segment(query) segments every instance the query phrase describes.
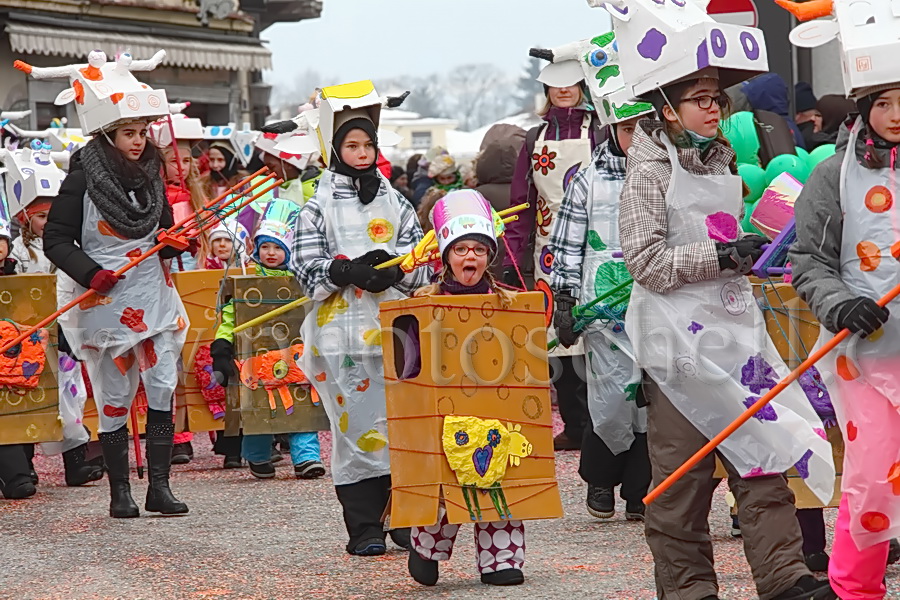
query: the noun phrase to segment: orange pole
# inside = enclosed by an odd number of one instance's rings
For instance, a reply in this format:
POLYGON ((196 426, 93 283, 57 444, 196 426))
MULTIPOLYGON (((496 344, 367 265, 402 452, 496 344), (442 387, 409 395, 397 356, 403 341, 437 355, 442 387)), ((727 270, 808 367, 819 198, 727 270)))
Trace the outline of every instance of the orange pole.
MULTIPOLYGON (((19 344, 33 333, 51 323, 62 314, 73 308, 96 293, 92 288, 87 291, 22 333, 17 337, 4 345, 0 350, 0 354, 19 344)), ((223 218, 231 215, 250 203, 263 196, 283 183, 282 179, 275 179, 273 183, 260 192, 251 197, 244 199, 224 213, 223 218)), ((134 259, 121 268, 114 272, 116 276, 122 275, 159 251, 168 245, 161 242, 134 259)), ((189 221, 199 219, 199 212, 192 217, 185 218, 179 223, 166 230, 167 233, 176 233, 178 229, 184 229, 185 224, 189 221)), ((275 176, 272 172, 264 179, 242 194, 247 194, 275 176)), ((210 222, 201 226, 199 230, 205 231, 213 227, 216 223, 210 222)), ((206 206, 212 205, 227 196, 227 192, 206 206)))
MULTIPOLYGON (((646 505, 650 504, 708 455, 712 452, 726 439, 771 401, 791 383, 798 379, 803 373, 836 347, 842 341, 850 335, 850 330, 844 329, 834 336, 835 337, 814 353, 752 405, 720 433, 712 439, 674 472, 652 490, 643 500, 646 505)), ((900 295, 900 285, 898 285, 876 302, 883 307, 900 295)))

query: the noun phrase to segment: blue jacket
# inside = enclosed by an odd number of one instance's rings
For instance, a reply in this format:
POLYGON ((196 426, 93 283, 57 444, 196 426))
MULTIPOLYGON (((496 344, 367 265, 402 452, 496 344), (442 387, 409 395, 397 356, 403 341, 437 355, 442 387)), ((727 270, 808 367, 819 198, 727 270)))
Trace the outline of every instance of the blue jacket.
POLYGON ((767 73, 756 77, 742 84, 741 89, 754 109, 769 111, 781 116, 787 123, 793 134, 795 146, 805 149, 805 143, 801 132, 790 112, 790 105, 787 86, 781 76, 775 73, 767 73))

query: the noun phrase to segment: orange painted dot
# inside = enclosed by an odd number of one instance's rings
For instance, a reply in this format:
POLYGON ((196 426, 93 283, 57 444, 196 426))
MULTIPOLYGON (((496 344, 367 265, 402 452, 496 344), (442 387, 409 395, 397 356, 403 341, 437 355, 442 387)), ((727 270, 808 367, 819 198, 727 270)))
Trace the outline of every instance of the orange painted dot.
POLYGON ((871 211, 877 213, 881 213, 885 212, 891 208, 893 203, 893 196, 889 189, 884 186, 873 186, 866 194, 865 199, 865 206, 871 211))
POLYGON ((857 244, 856 249, 857 254, 860 260, 860 269, 865 272, 873 271, 879 266, 881 259, 880 249, 874 243, 867 241, 863 241, 857 244))
POLYGON ((855 441, 857 437, 858 433, 858 429, 853 421, 849 421, 846 428, 846 432, 847 440, 851 442, 855 441))
POLYGON ((893 495, 900 496, 900 462, 895 462, 891 467, 886 480, 892 484, 893 495))
POLYGON ((345 400, 343 395, 337 393, 336 397, 336 401, 339 406, 344 406, 345 400))
POLYGON ((838 375, 843 379, 847 381, 851 381, 857 379, 860 375, 860 371, 850 358, 845 355, 837 356, 836 365, 838 375))
POLYGON ((890 520, 888 516, 880 512, 865 512, 860 518, 861 526, 867 531, 873 533, 881 532, 887 530, 890 526, 890 520))

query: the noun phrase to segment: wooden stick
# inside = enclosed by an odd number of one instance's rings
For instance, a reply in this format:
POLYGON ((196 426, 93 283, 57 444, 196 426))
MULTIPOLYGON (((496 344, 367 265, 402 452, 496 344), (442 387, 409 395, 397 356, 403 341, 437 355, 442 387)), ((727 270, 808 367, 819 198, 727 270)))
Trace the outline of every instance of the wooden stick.
MULTIPOLYGON (((837 334, 817 351, 811 355, 789 374, 752 405, 719 434, 714 437, 674 472, 652 490, 643 500, 646 505, 650 504, 701 461, 726 439, 771 401, 791 383, 798 379, 803 373, 836 347, 842 341, 850 335, 850 330, 844 329, 837 334)), ((879 306, 884 307, 900 294, 900 283, 877 302, 879 306)))

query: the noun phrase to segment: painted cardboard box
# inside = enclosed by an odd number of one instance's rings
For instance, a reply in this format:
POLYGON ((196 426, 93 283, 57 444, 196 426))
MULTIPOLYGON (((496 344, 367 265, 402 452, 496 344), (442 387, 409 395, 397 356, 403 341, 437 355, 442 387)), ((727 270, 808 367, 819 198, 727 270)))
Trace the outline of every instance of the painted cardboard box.
MULTIPOLYGON (((62 423, 59 418, 57 374, 58 362, 56 348, 57 338, 55 326, 45 330, 46 345, 42 351, 34 349, 44 361, 23 349, 30 339, 0 357, 1 374, 4 384, 0 384, 0 444, 32 443, 62 440, 62 423), (28 363, 38 362, 40 366, 39 376, 32 364, 26 365, 26 354, 28 363), (26 384, 19 387, 18 382, 26 384)), ((56 284, 54 275, 38 274, 3 276, 0 291, 0 319, 4 319, 2 339, 13 339, 19 331, 8 320, 21 326, 33 325, 56 310, 56 284)))
POLYGON ((392 480, 391 525, 396 527, 433 525, 437 520, 439 504, 443 497, 451 524, 479 520, 559 518, 563 513, 555 473, 543 294, 534 292, 518 294, 510 307, 503 310, 496 295, 438 296, 406 299, 381 304, 381 313, 392 480))
MULTIPOLYGON (((295 354, 301 350, 300 325, 312 306, 307 304, 235 335, 235 349, 238 361, 241 365, 241 384, 229 386, 228 421, 225 432, 230 435, 236 434, 234 417, 238 413, 244 434, 276 434, 328 430, 329 423, 324 409, 308 383, 293 383, 303 378, 295 364, 295 354)), ((235 276, 228 279, 235 308, 235 324, 242 324, 303 296, 302 292, 292 277, 235 276)))

